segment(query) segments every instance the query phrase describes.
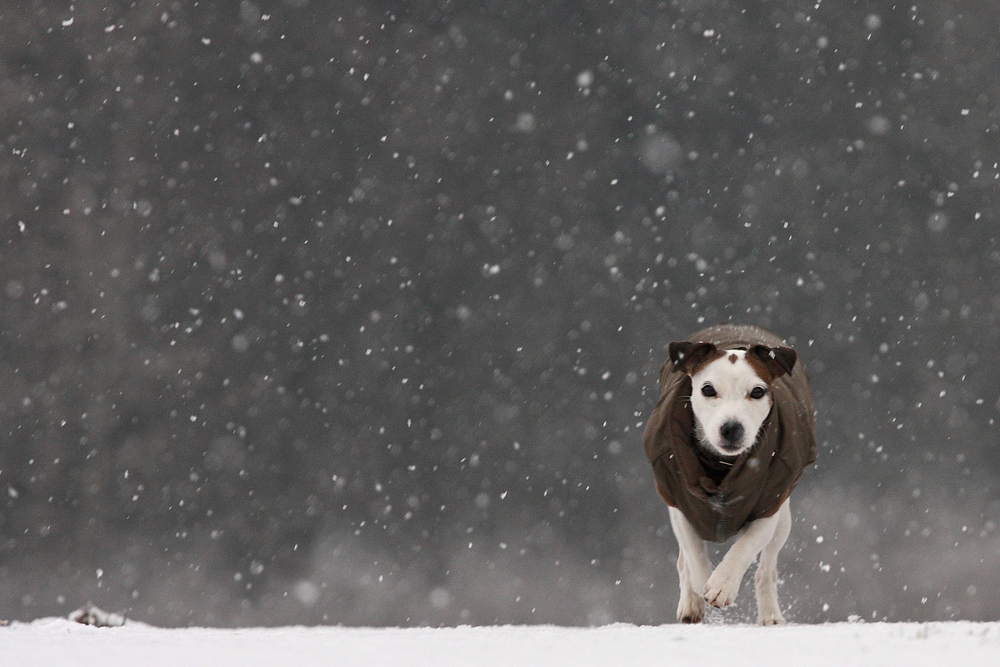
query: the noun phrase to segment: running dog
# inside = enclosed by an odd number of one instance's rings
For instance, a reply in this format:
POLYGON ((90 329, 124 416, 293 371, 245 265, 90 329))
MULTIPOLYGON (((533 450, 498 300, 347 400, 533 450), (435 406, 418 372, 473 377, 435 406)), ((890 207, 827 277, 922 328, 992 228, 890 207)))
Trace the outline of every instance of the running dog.
POLYGON ((681 592, 676 616, 681 623, 698 623, 703 619, 707 604, 724 609, 734 602, 747 567, 760 555, 755 577, 759 624, 765 625, 784 624, 777 596, 777 557, 790 532, 791 520, 788 498, 806 468, 817 459, 813 405, 808 376, 795 350, 787 346, 778 336, 758 327, 723 324, 700 331, 686 340, 669 344, 669 359, 661 368, 659 399, 643 433, 644 446, 655 475, 656 488, 668 506, 670 521, 679 546, 677 565, 681 592), (737 539, 714 570, 707 553, 705 541, 725 542, 735 535, 737 539))

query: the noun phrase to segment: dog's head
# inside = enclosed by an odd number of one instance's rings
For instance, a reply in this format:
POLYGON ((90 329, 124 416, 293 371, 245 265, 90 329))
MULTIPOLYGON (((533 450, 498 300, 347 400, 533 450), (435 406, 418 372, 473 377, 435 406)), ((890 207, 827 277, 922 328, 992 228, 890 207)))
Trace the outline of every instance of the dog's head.
POLYGON ((753 446, 758 433, 772 406, 771 389, 774 380, 792 372, 798 355, 792 348, 754 345, 747 349, 720 350, 713 343, 671 342, 670 357, 675 368, 691 377, 692 385, 691 404, 699 440, 720 456, 735 457, 753 446))

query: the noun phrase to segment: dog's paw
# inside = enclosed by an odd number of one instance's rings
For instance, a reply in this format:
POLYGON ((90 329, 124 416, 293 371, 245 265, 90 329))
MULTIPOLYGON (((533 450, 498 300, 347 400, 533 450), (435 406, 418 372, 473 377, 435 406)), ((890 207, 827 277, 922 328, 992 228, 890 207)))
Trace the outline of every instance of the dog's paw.
POLYGON ((773 612, 769 612, 759 615, 758 624, 763 626, 780 625, 785 625, 786 622, 781 613, 780 610, 774 610, 773 612))
POLYGON ((709 604, 718 608, 725 608, 732 604, 735 600, 740 586, 740 580, 735 577, 731 577, 717 568, 708 580, 705 586, 704 593, 704 600, 709 604))
POLYGON ((706 607, 705 600, 692 591, 681 593, 677 611, 677 621, 684 624, 693 624, 700 623, 704 617, 706 607))

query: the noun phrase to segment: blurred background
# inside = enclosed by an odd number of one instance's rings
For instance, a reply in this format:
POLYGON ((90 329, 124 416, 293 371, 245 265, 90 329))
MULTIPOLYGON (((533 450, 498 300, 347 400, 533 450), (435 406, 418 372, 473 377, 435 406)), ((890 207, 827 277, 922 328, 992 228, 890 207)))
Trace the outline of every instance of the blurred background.
MULTIPOLYGON (((65 615, 86 602, 158 625, 348 624, 360 625, 673 623, 677 600, 676 545, 640 441, 668 343, 707 325, 729 320, 770 327, 796 346, 813 376, 821 456, 792 497, 795 524, 779 563, 782 605, 792 621, 993 619, 1000 617, 1000 462, 996 421, 1000 407, 1000 211, 1000 16, 990 0, 835 2, 667 0, 413 0, 76 3, 40 0, 0 5, 0 619, 65 615)), ((730 621, 756 618, 749 578, 736 608, 714 618, 730 621)))

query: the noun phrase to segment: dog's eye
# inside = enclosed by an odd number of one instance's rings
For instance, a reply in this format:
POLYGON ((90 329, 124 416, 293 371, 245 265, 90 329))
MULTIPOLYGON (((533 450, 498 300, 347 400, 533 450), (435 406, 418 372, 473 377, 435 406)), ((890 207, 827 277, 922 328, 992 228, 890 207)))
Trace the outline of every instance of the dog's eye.
POLYGON ((752 389, 749 395, 751 399, 760 399, 765 397, 767 393, 765 388, 759 386, 752 389))
POLYGON ((709 384, 705 384, 701 389, 702 396, 709 397, 716 397, 717 393, 713 386, 709 384))

